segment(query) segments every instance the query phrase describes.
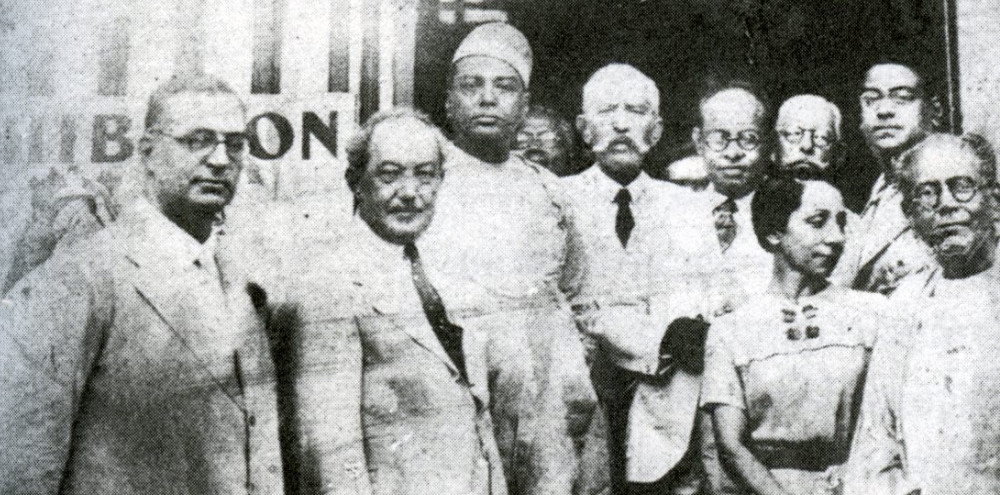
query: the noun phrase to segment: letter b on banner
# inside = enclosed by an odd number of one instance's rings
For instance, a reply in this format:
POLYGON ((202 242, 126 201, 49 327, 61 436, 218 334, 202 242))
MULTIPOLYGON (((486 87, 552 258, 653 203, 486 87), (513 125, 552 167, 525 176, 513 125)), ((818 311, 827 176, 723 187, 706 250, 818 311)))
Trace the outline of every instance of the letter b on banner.
POLYGON ((108 163, 125 161, 132 155, 134 148, 132 143, 126 136, 132 121, 124 115, 95 115, 93 124, 91 161, 97 163, 108 163))

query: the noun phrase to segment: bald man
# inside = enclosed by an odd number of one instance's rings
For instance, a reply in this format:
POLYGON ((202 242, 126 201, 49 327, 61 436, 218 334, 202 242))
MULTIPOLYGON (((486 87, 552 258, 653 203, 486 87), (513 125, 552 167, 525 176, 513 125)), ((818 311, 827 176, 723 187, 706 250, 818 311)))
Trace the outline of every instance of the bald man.
POLYGON ((763 290, 770 279, 771 255, 761 248, 753 232, 750 214, 750 205, 755 190, 767 168, 768 146, 765 105, 751 85, 741 82, 735 82, 707 91, 699 102, 701 124, 692 131, 692 137, 699 154, 704 160, 709 174, 710 184, 706 192, 716 228, 716 234, 727 265, 721 268, 733 270, 744 290, 751 293, 763 290))

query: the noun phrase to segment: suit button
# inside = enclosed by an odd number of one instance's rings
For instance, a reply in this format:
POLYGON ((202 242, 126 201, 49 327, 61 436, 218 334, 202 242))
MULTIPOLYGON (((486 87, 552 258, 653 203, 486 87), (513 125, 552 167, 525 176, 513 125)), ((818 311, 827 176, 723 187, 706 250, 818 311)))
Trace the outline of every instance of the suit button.
POLYGON ((256 420, 255 415, 250 415, 248 418, 248 423, 251 427, 255 426, 256 422, 256 420))

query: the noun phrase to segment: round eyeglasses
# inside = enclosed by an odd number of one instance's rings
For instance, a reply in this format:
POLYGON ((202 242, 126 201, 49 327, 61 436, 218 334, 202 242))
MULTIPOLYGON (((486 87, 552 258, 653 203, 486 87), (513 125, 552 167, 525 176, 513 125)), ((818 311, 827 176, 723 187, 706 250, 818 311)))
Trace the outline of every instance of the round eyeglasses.
POLYGON ((819 134, 816 129, 788 128, 777 130, 780 138, 788 144, 796 145, 800 144, 807 134, 810 134, 813 145, 819 148, 826 148, 832 145, 833 140, 831 136, 827 134, 819 134))
POLYGON ((980 187, 972 178, 961 176, 963 177, 953 177, 944 181, 944 185, 939 181, 928 181, 917 185, 914 191, 913 198, 914 203, 919 206, 926 209, 934 209, 940 206, 944 188, 946 187, 957 202, 962 203, 966 203, 972 200, 975 196, 980 187))
POLYGON ((761 133, 751 130, 740 131, 734 138, 728 131, 716 130, 703 134, 702 140, 709 149, 716 152, 721 152, 728 148, 730 143, 736 142, 740 149, 744 151, 753 151, 759 148, 762 143, 761 133))

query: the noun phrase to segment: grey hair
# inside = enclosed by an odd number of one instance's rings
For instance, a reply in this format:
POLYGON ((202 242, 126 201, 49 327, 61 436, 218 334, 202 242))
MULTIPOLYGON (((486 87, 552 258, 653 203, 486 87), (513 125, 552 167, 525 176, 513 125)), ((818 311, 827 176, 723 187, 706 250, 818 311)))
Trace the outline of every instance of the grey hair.
POLYGON ((427 114, 410 107, 396 107, 380 111, 370 116, 348 143, 346 147, 348 167, 345 173, 345 178, 351 191, 356 191, 356 188, 362 177, 370 159, 370 146, 372 137, 376 128, 386 122, 405 119, 415 119, 435 131, 438 136, 439 156, 442 162, 444 158, 443 145, 443 138, 438 128, 427 114))
POLYGON ((246 111, 246 106, 231 87, 223 80, 215 76, 204 74, 197 74, 193 75, 174 75, 166 82, 155 89, 149 99, 144 123, 146 132, 155 129, 160 125, 166 110, 167 101, 172 97, 181 94, 231 95, 240 100, 241 107, 246 111))
POLYGON ((623 80, 633 80, 639 82, 651 105, 651 110, 655 116, 659 114, 660 98, 660 92, 654 81, 645 74, 633 66, 621 63, 612 63, 602 67, 592 74, 583 87, 582 106, 585 112, 594 95, 595 88, 600 84, 616 83, 623 80))
POLYGON ((817 105, 826 108, 832 118, 835 135, 838 142, 842 136, 842 114, 838 106, 825 98, 812 94, 801 94, 790 97, 783 102, 778 111, 776 121, 780 122, 783 113, 788 111, 792 105, 817 105))
POLYGON ((929 135, 920 143, 902 155, 900 161, 897 178, 900 190, 904 196, 904 210, 908 212, 916 185, 916 173, 915 168, 919 157, 926 149, 938 146, 954 146, 971 154, 978 162, 977 173, 986 186, 995 187, 997 183, 997 158, 993 148, 987 139, 976 133, 967 133, 961 136, 944 133, 934 133, 929 135))

